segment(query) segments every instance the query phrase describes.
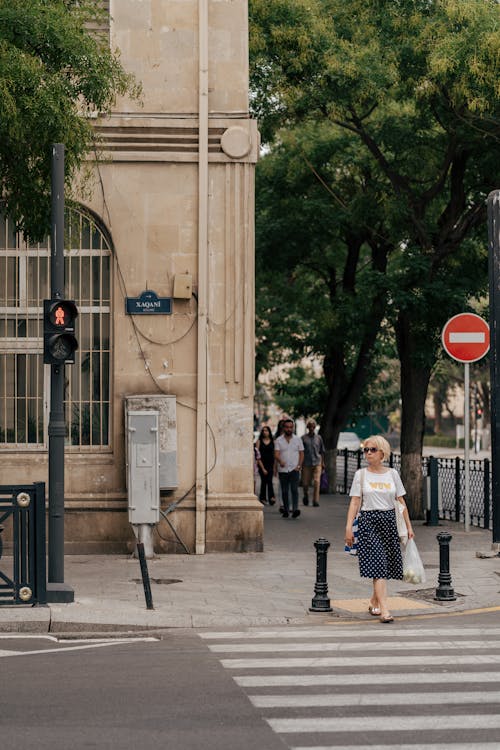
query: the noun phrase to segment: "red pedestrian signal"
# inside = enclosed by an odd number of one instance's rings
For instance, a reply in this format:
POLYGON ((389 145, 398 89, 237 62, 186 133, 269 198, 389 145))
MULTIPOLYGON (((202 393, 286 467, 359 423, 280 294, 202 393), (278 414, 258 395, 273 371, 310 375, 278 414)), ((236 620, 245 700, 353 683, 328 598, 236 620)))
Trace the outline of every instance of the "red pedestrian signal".
POLYGON ((44 301, 44 364, 60 365, 66 363, 72 364, 75 360, 74 354, 79 345, 75 335, 75 322, 78 312, 75 301, 53 299, 44 301))

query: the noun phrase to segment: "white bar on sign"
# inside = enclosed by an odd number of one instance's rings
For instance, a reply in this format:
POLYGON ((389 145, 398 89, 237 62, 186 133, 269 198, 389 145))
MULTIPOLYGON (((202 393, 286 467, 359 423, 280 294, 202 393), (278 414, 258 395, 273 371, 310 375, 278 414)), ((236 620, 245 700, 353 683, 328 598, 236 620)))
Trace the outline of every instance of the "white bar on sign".
POLYGON ((485 343, 485 332, 456 332, 454 333, 450 333, 449 336, 450 343, 485 343))

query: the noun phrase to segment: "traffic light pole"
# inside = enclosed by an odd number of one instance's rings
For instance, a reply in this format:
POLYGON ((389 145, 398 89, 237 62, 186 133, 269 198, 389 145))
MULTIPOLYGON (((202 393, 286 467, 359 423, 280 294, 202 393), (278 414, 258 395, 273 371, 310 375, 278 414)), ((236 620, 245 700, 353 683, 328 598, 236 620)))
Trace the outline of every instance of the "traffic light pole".
POLYGON ((491 405, 491 444, 492 466, 492 493, 493 547, 500 555, 500 190, 494 190, 488 197, 487 205, 488 209, 489 268, 490 328, 491 349, 490 354, 491 405))
MULTIPOLYGON (((74 601, 74 590, 64 582, 64 445, 65 437, 64 394, 65 364, 51 364, 50 412, 48 430, 48 484, 49 488, 48 511, 48 575, 47 598, 49 602, 69 603, 74 601)), ((64 299, 64 144, 54 144, 52 148, 52 173, 51 254, 51 299, 64 299)))

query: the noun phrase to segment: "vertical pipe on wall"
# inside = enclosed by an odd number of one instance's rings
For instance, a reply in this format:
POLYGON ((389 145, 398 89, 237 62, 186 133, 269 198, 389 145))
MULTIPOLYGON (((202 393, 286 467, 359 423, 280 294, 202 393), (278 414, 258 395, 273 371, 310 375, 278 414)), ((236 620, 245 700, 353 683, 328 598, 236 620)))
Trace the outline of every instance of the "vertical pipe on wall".
POLYGON ((196 429, 196 531, 195 549, 196 554, 205 554, 206 522, 207 460, 208 453, 207 446, 208 355, 208 165, 208 0, 198 0, 199 50, 199 113, 198 134, 199 140, 198 165, 198 331, 197 354, 197 406, 196 429))

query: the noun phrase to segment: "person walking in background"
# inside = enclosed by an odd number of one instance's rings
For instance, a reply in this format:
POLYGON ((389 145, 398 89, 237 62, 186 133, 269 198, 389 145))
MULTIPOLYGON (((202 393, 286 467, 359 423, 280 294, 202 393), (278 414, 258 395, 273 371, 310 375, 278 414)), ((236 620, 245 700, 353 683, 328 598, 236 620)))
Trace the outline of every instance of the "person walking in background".
POLYGON ((292 504, 292 517, 296 518, 300 515, 300 511, 298 507, 298 490, 300 474, 303 461, 304 453, 302 440, 293 433, 294 427, 294 423, 292 419, 285 419, 283 425, 283 434, 275 440, 275 457, 278 464, 278 473, 281 489, 283 508, 282 514, 284 518, 289 518, 289 491, 291 492, 292 504))
POLYGON ((271 430, 268 426, 263 426, 258 439, 256 443, 256 447, 260 454, 259 473, 261 481, 259 499, 264 505, 268 501, 270 505, 275 505, 275 500, 273 482, 273 478, 275 471, 274 441, 271 430))
POLYGON ((277 428, 274 436, 274 440, 275 440, 283 434, 283 426, 286 419, 283 418, 278 421, 277 428))
POLYGON ((380 617, 381 623, 391 623, 394 619, 389 611, 387 597, 387 579, 403 580, 403 569, 400 542, 397 528, 395 502, 401 503, 404 508, 403 516, 408 533, 408 539, 414 538, 414 534, 404 499, 406 492, 398 473, 393 469, 384 466, 383 462, 389 458, 391 450, 388 441, 381 436, 372 436, 365 441, 363 450, 368 466, 356 471, 350 493, 351 499, 347 515, 345 534, 346 545, 352 548, 354 541, 352 526, 354 520, 359 513, 358 541, 357 545, 360 576, 373 578, 373 591, 369 607, 370 614, 380 617))
POLYGON ((302 469, 303 503, 306 507, 309 503, 308 493, 311 482, 313 483, 313 506, 319 506, 319 499, 321 474, 325 464, 324 458, 325 452, 323 441, 320 435, 316 434, 316 422, 311 418, 306 425, 307 433, 302 438, 304 453, 304 459, 302 469))
MULTIPOLYGON (((276 430, 274 437, 274 441, 283 434, 283 427, 285 420, 285 418, 281 418, 278 422, 276 430)), ((280 504, 279 511, 282 515, 284 511, 283 502, 281 496, 281 484, 279 489, 280 495, 280 504)))
POLYGON ((257 448, 256 444, 254 444, 253 447, 254 461, 253 459, 254 479, 254 492, 256 495, 257 485, 257 478, 259 474, 259 465, 261 462, 261 458, 260 453, 257 448))

